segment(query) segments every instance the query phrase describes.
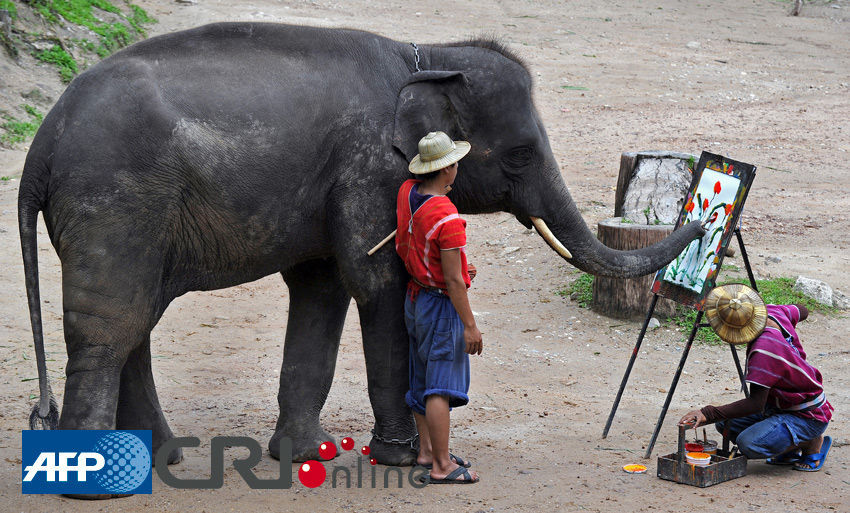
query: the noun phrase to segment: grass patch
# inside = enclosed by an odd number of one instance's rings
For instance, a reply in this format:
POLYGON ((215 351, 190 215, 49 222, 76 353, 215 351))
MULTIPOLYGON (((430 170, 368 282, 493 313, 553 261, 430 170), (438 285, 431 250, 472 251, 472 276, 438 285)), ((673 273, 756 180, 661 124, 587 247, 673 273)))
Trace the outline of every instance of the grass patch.
POLYGON ((33 136, 35 134, 43 120, 43 114, 39 112, 36 108, 30 105, 25 104, 21 106, 31 118, 29 121, 23 121, 6 114, 2 116, 5 121, 0 126, 6 133, 0 135, 0 143, 11 145, 22 142, 33 136))
MULTIPOLYGON (((32 0, 27 4, 49 23, 58 24, 64 21, 87 28, 98 35, 98 43, 76 43, 82 48, 97 55, 102 58, 132 43, 135 39, 146 37, 146 31, 143 25, 157 22, 145 10, 135 4, 128 4, 129 13, 125 13, 108 0, 32 0), (117 16, 121 21, 113 22, 102 21, 96 14, 96 10, 111 13, 117 16)), ((72 56, 62 48, 56 45, 52 48, 35 53, 36 58, 56 65, 64 82, 69 82, 78 72, 78 67, 72 56)))
POLYGON ((0 0, 0 10, 7 10, 13 19, 17 17, 17 8, 15 4, 12 0, 0 0))
POLYGON ((43 62, 54 64, 58 70, 63 83, 69 83, 78 72, 78 67, 74 58, 67 52, 58 45, 53 45, 51 48, 37 52, 34 55, 37 59, 43 62))
POLYGON ((589 308, 592 302, 592 287, 594 276, 587 273, 581 273, 579 277, 567 286, 556 293, 559 295, 571 298, 575 300, 581 308, 589 308))
MULTIPOLYGON (((789 278, 776 278, 768 280, 756 280, 759 293, 767 304, 799 304, 804 306, 811 312, 818 312, 826 314, 835 314, 839 311, 832 307, 824 305, 792 289, 796 280, 789 278)), ((669 317, 667 321, 679 327, 688 336, 697 316, 697 311, 689 308, 681 307, 678 315, 674 317, 669 317)), ((700 328, 697 332, 695 340, 712 344, 725 344, 711 328, 700 328)), ((739 283, 736 281, 728 281, 720 284, 739 283)), ((703 323, 707 321, 703 315, 703 323)))

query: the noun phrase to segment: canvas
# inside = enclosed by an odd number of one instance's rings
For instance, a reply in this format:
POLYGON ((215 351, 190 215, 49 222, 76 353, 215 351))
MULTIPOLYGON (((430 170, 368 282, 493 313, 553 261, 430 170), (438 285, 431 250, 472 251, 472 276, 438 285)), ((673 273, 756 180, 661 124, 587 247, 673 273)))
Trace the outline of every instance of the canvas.
POLYGON ((685 205, 686 217, 684 223, 693 221, 708 222, 705 236, 692 242, 676 259, 667 266, 663 279, 668 282, 678 285, 696 292, 702 291, 707 275, 716 273, 719 262, 722 235, 730 218, 740 184, 741 179, 709 169, 705 169, 694 196, 689 198, 685 205))
POLYGON ((707 222, 706 234, 690 244, 669 264, 658 272, 652 287, 653 292, 662 296, 701 310, 707 293, 713 288, 722 264, 722 260, 738 220, 755 174, 755 166, 703 151, 695 168, 692 183, 677 222, 676 228, 690 222, 707 222))

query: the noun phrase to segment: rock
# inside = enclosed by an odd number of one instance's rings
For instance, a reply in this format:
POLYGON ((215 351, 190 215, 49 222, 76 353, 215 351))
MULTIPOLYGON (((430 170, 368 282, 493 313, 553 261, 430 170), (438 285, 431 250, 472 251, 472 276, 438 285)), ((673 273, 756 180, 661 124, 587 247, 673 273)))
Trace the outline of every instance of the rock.
POLYGON ((769 256, 765 258, 766 263, 779 263, 782 261, 781 257, 773 256, 769 256))
POLYGON ((197 3, 196 0, 175 0, 176 3, 181 4, 189 5, 193 5, 197 3))
POLYGON ((850 309, 850 298, 842 292, 837 290, 833 290, 833 307, 842 310, 846 310, 850 309))
POLYGON ((503 250, 502 255, 507 255, 518 251, 521 249, 518 247, 507 247, 503 250))
POLYGON ((652 317, 654 318, 651 318, 648 324, 648 329, 654 330, 660 327, 660 321, 656 318, 652 317))
POLYGON ((701 46, 699 42, 695 41, 691 41, 686 44, 686 47, 693 49, 697 49, 701 46))
POLYGON ((675 225, 687 194, 692 177, 685 160, 676 158, 657 158, 645 157, 640 159, 625 194, 622 213, 624 219, 635 223, 675 225))
POLYGON ((796 280, 793 290, 801 293, 806 296, 811 298, 820 303, 829 306, 833 306, 833 290, 825 282, 800 276, 796 280))

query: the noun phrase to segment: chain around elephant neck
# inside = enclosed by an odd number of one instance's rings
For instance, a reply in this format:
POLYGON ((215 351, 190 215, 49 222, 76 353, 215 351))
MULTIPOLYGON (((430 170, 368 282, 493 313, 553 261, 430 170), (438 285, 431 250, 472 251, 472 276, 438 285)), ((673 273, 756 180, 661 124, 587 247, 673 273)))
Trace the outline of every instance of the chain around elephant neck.
POLYGON ((378 435, 374 427, 371 431, 374 438, 378 441, 389 444, 396 445, 408 445, 412 448, 414 448, 416 440, 419 438, 418 432, 408 439, 398 439, 394 438, 388 439, 382 437, 378 435))
POLYGON ((417 45, 413 42, 410 42, 410 44, 413 48, 414 49, 415 61, 415 71, 418 72, 422 71, 420 67, 420 60, 419 49, 417 45))

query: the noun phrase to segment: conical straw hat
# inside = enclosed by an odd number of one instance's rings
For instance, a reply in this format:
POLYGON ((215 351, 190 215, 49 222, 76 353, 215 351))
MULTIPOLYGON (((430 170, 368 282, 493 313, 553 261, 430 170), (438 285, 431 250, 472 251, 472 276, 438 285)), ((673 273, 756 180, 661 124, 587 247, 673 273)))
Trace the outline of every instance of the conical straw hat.
POLYGON ((470 151, 471 145, 465 141, 454 141, 444 132, 439 131, 429 133, 419 141, 418 146, 419 154, 414 157, 409 165, 409 171, 414 174, 424 174, 439 170, 451 165, 463 158, 470 151))
POLYGON ((766 326, 767 312, 764 301, 755 290, 742 284, 730 284, 714 288, 707 297, 705 305, 705 313, 712 327, 719 337, 730 344, 741 344, 748 343, 760 335, 766 326))

